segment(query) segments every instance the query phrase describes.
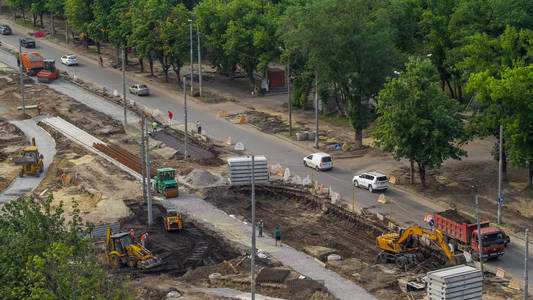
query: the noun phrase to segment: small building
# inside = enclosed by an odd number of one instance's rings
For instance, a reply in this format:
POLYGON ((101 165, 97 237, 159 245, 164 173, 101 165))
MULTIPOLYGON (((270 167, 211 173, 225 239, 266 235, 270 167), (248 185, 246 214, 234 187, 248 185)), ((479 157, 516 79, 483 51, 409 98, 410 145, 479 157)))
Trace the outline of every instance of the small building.
POLYGON ((267 71, 267 76, 269 84, 269 88, 271 89, 273 88, 284 87, 286 83, 285 82, 285 71, 282 69, 273 68, 269 68, 267 71))

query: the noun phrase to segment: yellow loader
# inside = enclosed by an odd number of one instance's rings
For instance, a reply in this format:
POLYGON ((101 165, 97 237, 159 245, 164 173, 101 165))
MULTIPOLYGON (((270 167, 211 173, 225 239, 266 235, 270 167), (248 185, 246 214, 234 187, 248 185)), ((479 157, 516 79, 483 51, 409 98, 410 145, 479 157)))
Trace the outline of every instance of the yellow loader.
POLYGON ((140 269, 149 269, 161 265, 162 261, 161 259, 153 254, 139 243, 135 243, 128 232, 111 235, 111 228, 108 226, 106 237, 106 258, 108 263, 115 267, 118 267, 122 265, 126 265, 132 268, 136 267, 140 269))
POLYGON ((44 170, 43 158, 44 158, 42 154, 39 154, 39 152, 35 142, 35 138, 32 138, 32 146, 28 146, 24 148, 21 157, 12 159, 16 165, 23 165, 19 173, 19 176, 22 177, 25 175, 41 176, 40 175, 44 170))

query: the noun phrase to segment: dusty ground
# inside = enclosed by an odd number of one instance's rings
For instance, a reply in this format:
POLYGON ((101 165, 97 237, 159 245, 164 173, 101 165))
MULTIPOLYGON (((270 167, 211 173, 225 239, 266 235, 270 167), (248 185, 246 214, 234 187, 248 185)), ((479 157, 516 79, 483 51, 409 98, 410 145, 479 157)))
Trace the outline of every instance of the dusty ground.
POLYGON ((21 131, 15 126, 1 119, 0 120, 0 190, 6 189, 9 185, 18 175, 20 170, 20 166, 17 166, 9 160, 12 158, 19 157, 23 148, 30 145, 26 139, 22 131, 21 131))

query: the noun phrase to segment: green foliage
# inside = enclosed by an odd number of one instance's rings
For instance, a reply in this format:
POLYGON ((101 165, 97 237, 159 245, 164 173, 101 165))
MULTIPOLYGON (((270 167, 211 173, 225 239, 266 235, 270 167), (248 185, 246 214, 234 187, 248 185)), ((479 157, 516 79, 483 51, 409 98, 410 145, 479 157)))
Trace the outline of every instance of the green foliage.
MULTIPOLYGON (((161 39, 163 43, 163 54, 168 57, 169 62, 177 76, 179 82, 181 82, 180 69, 183 66, 184 62, 188 60, 190 51, 190 25, 188 21, 192 18, 191 14, 183 4, 179 4, 171 12, 165 23, 162 24, 162 30, 161 39)), ((195 40, 193 40, 194 45, 195 40)))
POLYGON ((5 203, 0 216, 0 250, 2 254, 0 258, 0 291, 3 299, 90 299, 94 297, 98 299, 121 298, 115 295, 129 296, 124 288, 117 286, 117 282, 106 277, 90 246, 90 241, 85 238, 87 231, 82 229, 79 211, 75 206, 72 221, 64 222, 62 205, 56 208, 51 207, 52 195, 39 204, 34 198, 22 199, 5 203))
POLYGON ((467 153, 457 146, 464 137, 463 117, 460 112, 460 107, 456 101, 449 98, 440 91, 437 85, 438 75, 437 71, 428 59, 411 58, 406 65, 406 72, 401 74, 398 78, 389 79, 380 93, 379 98, 377 126, 373 134, 375 138, 374 143, 385 151, 393 153, 394 158, 398 160, 404 158, 418 163, 422 185, 425 185, 425 169, 440 168, 443 161, 450 158, 459 159, 467 153))
POLYGON ((68 21, 69 27, 71 27, 73 31, 80 33, 88 33, 88 26, 92 20, 93 16, 91 8, 90 9, 91 0, 65 0, 65 15, 68 21))

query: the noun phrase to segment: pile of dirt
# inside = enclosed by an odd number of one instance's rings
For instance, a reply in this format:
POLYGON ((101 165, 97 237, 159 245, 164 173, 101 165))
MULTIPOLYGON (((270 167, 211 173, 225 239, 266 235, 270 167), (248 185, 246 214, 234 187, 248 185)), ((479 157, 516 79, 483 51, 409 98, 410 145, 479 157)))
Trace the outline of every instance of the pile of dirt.
POLYGON ((236 257, 240 254, 227 244, 213 234, 193 223, 186 216, 184 219, 183 230, 179 232, 165 232, 163 225, 163 216, 166 210, 165 208, 157 204, 153 205, 152 211, 154 224, 150 227, 147 226, 147 206, 136 201, 127 201, 126 204, 134 214, 121 222, 121 227, 125 230, 134 229, 138 236, 144 232, 149 233, 146 245, 148 249, 163 259, 163 264, 153 269, 137 271, 142 274, 155 274, 166 273, 175 276, 181 276, 189 270, 202 266, 212 266, 236 257))
POLYGON ((247 123, 251 124, 257 127, 262 131, 266 133, 279 133, 288 131, 288 125, 282 120, 280 116, 274 115, 269 114, 261 111, 250 110, 243 113, 235 115, 228 115, 227 117, 232 119, 238 116, 240 117, 244 117, 247 123))
POLYGON ((448 209, 448 210, 441 212, 437 213, 441 216, 458 223, 461 224, 465 224, 463 223, 470 224, 474 224, 474 221, 467 217, 468 216, 463 215, 456 210, 454 209, 448 209))
POLYGON ((202 187, 211 186, 217 184, 221 182, 221 178, 209 172, 202 169, 195 169, 190 172, 190 173, 183 177, 183 181, 189 185, 195 187, 202 187))

